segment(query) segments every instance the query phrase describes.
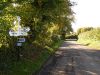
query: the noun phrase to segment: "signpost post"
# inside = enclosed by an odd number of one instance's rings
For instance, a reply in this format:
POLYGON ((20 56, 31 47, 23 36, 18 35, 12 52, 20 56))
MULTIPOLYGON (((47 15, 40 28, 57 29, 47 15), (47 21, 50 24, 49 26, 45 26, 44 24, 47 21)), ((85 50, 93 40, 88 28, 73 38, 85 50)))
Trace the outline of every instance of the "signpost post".
POLYGON ((18 50, 17 51, 17 61, 21 60, 20 59, 20 54, 22 46, 22 42, 23 44, 25 42, 25 38, 18 38, 17 45, 18 50))
MULTIPOLYGON (((19 16, 17 16, 18 23, 18 27, 17 31, 10 30, 9 33, 10 36, 15 36, 16 37, 21 36, 19 37, 24 36, 28 36, 28 31, 29 33, 30 29, 29 27, 21 27, 20 24, 20 20, 21 20, 19 16)), ((17 61, 21 60, 20 59, 20 53, 22 46, 22 44, 26 41, 25 38, 18 38, 16 45, 18 49, 16 49, 17 55, 17 61)), ((16 21, 14 21, 14 25, 16 25, 16 21)))

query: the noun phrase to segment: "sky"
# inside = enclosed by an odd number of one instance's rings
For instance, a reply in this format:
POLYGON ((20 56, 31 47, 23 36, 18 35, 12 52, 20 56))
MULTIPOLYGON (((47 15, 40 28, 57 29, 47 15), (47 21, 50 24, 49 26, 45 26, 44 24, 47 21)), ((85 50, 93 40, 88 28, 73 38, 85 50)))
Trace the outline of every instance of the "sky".
POLYGON ((75 32, 78 28, 85 27, 100 27, 100 0, 70 0, 75 2, 78 4, 73 7, 72 8, 75 13, 76 13, 75 16, 75 21, 72 25, 72 26, 75 32))

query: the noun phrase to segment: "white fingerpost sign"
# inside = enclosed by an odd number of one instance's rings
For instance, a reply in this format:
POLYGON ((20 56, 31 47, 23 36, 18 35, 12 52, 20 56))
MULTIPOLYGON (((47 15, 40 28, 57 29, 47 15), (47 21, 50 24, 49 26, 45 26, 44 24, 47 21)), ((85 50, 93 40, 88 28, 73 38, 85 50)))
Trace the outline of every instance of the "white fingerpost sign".
POLYGON ((17 31, 11 30, 9 31, 9 35, 12 36, 27 36, 29 31, 30 31, 30 28, 28 27, 21 27, 20 22, 21 21, 20 16, 17 16, 17 21, 14 21, 14 25, 18 25, 18 26, 17 31), (18 21, 18 24, 17 23, 18 21))

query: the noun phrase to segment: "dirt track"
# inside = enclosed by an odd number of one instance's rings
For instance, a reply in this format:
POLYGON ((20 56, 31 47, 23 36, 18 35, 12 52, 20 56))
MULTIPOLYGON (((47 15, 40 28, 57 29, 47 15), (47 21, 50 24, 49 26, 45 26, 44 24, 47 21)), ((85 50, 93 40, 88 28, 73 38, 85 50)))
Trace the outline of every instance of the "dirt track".
POLYGON ((100 51, 98 50, 92 49, 82 45, 76 44, 75 42, 71 42, 65 41, 59 49, 55 54, 53 58, 49 59, 52 60, 48 62, 41 71, 38 75, 100 75, 100 51))

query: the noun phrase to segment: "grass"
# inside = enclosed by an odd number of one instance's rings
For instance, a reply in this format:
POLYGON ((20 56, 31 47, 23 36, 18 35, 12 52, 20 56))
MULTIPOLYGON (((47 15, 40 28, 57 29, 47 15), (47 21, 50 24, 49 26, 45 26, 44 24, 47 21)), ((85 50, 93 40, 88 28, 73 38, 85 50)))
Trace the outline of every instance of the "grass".
POLYGON ((88 46, 92 48, 99 49, 100 49, 100 41, 88 40, 89 39, 85 40, 80 39, 82 40, 78 40, 78 43, 80 43, 88 46))
POLYGON ((60 41, 56 43, 52 46, 53 48, 48 47, 46 50, 42 50, 41 52, 35 60, 29 59, 24 59, 26 58, 19 60, 21 61, 7 63, 8 68, 9 69, 5 70, 5 73, 1 75, 31 75, 37 71, 40 70, 40 69, 42 66, 52 53, 54 53, 56 49, 60 46, 63 41, 60 41))
POLYGON ((32 75, 32 73, 34 73, 41 68, 42 65, 49 56, 50 55, 49 52, 48 52, 45 50, 41 52, 41 54, 36 58, 38 59, 36 59, 33 61, 34 60, 24 59, 17 62, 14 62, 9 64, 10 70, 9 69, 7 75, 32 75))
POLYGON ((100 49, 100 41, 94 41, 96 42, 92 42, 89 46, 97 49, 100 49))

